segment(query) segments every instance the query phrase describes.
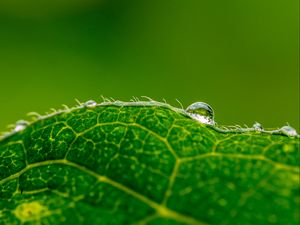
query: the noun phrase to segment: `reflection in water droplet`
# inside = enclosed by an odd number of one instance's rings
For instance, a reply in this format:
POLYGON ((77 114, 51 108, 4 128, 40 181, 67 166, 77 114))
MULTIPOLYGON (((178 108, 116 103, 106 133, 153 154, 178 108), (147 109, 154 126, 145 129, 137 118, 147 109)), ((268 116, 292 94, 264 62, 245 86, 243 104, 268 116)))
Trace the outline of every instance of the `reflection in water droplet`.
POLYGON ((263 131, 264 129, 260 123, 256 122, 255 122, 253 126, 252 126, 254 130, 259 131, 263 131))
POLYGON ((28 126, 29 122, 24 120, 21 120, 16 122, 16 127, 15 125, 14 131, 17 132, 23 130, 28 126))
POLYGON ((287 136, 291 136, 293 137, 298 136, 298 135, 297 131, 292 127, 290 126, 284 126, 280 128, 280 132, 285 135, 287 136))
POLYGON ((214 113, 212 108, 207 104, 203 102, 197 102, 192 104, 186 109, 186 112, 193 118, 197 120, 202 123, 206 124, 213 125, 215 124, 214 117, 214 113))
POLYGON ((96 107, 97 104, 98 103, 93 100, 90 100, 86 102, 85 101, 84 106, 88 108, 92 108, 96 107))

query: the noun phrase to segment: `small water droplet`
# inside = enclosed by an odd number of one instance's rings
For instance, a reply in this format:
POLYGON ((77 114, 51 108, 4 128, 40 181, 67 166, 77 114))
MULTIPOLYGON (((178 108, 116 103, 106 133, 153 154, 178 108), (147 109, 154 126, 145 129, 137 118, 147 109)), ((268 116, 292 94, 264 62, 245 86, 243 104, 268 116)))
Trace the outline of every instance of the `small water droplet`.
POLYGON ((289 126, 284 126, 280 128, 281 133, 287 136, 289 136, 294 137, 299 135, 295 129, 293 127, 289 126))
POLYGON ((16 125, 14 129, 15 132, 21 131, 25 129, 29 124, 29 122, 24 120, 20 120, 16 122, 16 125))
POLYGON ((264 129, 262 125, 259 123, 257 122, 256 121, 252 127, 254 130, 259 131, 263 131, 264 129))
POLYGON ((213 125, 215 124, 214 117, 214 113, 212 108, 207 103, 201 102, 196 102, 187 107, 186 112, 193 118, 197 120, 202 123, 206 124, 213 125))
POLYGON ((85 101, 84 106, 88 108, 92 108, 96 107, 97 104, 98 103, 93 100, 90 100, 86 102, 85 101))

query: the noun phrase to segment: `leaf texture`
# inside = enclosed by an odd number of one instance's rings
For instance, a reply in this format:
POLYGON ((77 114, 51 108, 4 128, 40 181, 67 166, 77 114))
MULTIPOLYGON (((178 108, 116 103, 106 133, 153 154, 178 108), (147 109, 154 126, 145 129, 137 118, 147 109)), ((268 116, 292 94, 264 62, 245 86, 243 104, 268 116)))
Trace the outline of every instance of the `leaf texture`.
POLYGON ((152 104, 122 104, 106 104, 93 107, 80 107, 58 113, 33 122, 23 130, 0 140, 0 225, 23 224, 111 224, 154 225, 158 224, 191 225, 246 225, 250 224, 263 225, 268 224, 299 225, 300 204, 299 165, 300 160, 299 147, 299 138, 293 138, 281 135, 264 134, 259 132, 231 133, 218 132, 210 126, 203 125, 171 107, 152 104))

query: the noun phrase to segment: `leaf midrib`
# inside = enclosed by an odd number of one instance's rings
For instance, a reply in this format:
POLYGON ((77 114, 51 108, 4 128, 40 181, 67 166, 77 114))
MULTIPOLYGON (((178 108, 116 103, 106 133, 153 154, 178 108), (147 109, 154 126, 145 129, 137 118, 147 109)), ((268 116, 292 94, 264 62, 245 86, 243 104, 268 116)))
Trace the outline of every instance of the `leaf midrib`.
POLYGON ((131 189, 122 184, 115 181, 105 176, 99 174, 85 167, 70 161, 66 159, 60 159, 56 160, 48 160, 41 162, 33 163, 28 165, 24 168, 18 172, 10 176, 5 178, 0 181, 0 185, 8 181, 16 178, 20 176, 29 170, 33 168, 50 165, 66 165, 77 169, 87 174, 96 178, 100 182, 106 183, 124 192, 141 201, 150 207, 156 210, 156 212, 159 216, 172 219, 189 224, 194 225, 208 225, 205 223, 197 220, 193 218, 172 210, 166 207, 165 204, 159 204, 131 189))

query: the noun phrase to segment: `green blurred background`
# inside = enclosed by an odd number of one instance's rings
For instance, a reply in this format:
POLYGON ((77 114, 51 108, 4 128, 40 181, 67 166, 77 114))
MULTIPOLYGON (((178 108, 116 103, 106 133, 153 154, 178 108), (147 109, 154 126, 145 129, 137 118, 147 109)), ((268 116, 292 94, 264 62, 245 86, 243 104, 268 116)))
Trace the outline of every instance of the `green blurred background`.
POLYGON ((19 0, 0 0, 0 7, 0 130, 6 130, 7 125, 19 119, 26 119, 26 112, 35 111, 42 114, 52 108, 61 108, 61 104, 75 105, 75 98, 84 101, 91 99, 99 100, 102 95, 125 101, 134 96, 146 95, 157 100, 164 98, 173 105, 178 105, 174 99, 179 99, 185 107, 196 101, 205 101, 215 109, 217 123, 230 125, 242 124, 252 125, 254 121, 260 122, 266 127, 278 127, 288 123, 299 130, 298 19, 298 0, 254 0, 206 1, 196 0, 184 1, 180 0, 166 1, 66 0, 23 1, 19 0))

